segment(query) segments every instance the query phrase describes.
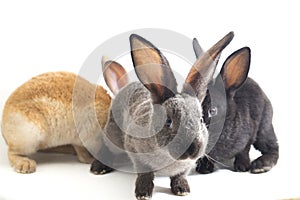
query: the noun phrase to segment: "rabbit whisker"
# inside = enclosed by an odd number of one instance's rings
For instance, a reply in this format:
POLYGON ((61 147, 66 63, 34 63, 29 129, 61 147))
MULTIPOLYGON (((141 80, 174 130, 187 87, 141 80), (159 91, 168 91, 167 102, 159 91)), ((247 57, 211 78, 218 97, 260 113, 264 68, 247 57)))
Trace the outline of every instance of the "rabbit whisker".
POLYGON ((212 161, 221 165, 227 168, 231 167, 227 165, 219 161, 218 161, 215 159, 206 154, 203 155, 206 156, 209 160, 213 160, 212 161))

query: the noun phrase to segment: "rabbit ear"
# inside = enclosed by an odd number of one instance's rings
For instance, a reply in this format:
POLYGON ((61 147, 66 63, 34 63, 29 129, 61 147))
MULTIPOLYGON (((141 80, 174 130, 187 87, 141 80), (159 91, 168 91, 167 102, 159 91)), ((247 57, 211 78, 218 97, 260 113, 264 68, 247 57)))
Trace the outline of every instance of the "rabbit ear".
POLYGON ((107 85, 113 93, 115 95, 117 94, 119 90, 129 83, 129 79, 125 69, 118 63, 114 61, 109 60, 107 57, 103 56, 102 59, 102 69, 105 81, 107 85))
POLYGON ((192 94, 196 94, 201 103, 206 94, 207 86, 210 81, 212 78, 214 73, 221 53, 224 48, 230 43, 234 36, 234 32, 230 32, 212 47, 207 51, 200 56, 192 67, 185 81, 185 83, 183 87, 183 92, 186 92, 192 94))
POLYGON ((245 47, 236 51, 229 56, 224 63, 220 73, 224 82, 227 93, 231 95, 234 95, 235 91, 236 91, 240 88, 247 78, 250 66, 251 55, 251 51, 249 47, 245 47))
POLYGON ((195 37, 193 40, 193 48, 197 59, 203 54, 203 50, 198 41, 195 37))
POLYGON ((164 56, 155 46, 145 39, 135 34, 130 35, 131 54, 135 70, 135 71, 139 79, 143 84, 151 93, 152 99, 154 103, 162 103, 169 98, 174 96, 177 92, 177 84, 176 80, 167 60, 164 56))

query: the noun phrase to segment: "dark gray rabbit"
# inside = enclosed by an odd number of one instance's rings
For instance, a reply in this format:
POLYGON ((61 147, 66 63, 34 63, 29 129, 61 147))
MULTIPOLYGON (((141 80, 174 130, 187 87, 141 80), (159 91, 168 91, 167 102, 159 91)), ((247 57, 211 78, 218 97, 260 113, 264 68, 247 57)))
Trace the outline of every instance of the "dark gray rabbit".
POLYGON ((204 154, 208 138, 207 128, 202 119, 202 108, 201 103, 205 97, 208 84, 214 73, 217 60, 222 50, 229 44, 234 34, 230 32, 197 60, 191 69, 185 81, 181 94, 177 90, 177 82, 166 58, 153 44, 141 37, 134 34, 130 36, 131 52, 135 70, 140 82, 134 82, 126 85, 126 80, 118 84, 118 80, 122 78, 124 71, 118 63, 109 61, 105 65, 108 70, 105 74, 107 84, 116 95, 113 101, 108 122, 105 128, 104 144, 101 148, 99 154, 91 167, 91 171, 96 174, 104 174, 113 170, 115 165, 113 161, 117 154, 124 152, 128 155, 134 166, 133 172, 137 173, 135 192, 137 199, 147 199, 151 198, 154 186, 153 182, 155 174, 169 176, 171 180, 171 191, 176 195, 187 195, 190 190, 186 177, 196 160, 204 154))
MULTIPOLYGON (((269 171, 277 162, 279 155, 279 148, 276 136, 273 129, 272 120, 273 111, 270 101, 256 82, 250 78, 247 78, 250 65, 251 53, 250 48, 244 47, 234 52, 227 58, 222 67, 220 74, 209 85, 208 93, 203 103, 204 119, 205 123, 208 124, 209 136, 214 138, 209 140, 208 146, 213 145, 208 149, 207 155, 198 160, 196 170, 200 173, 210 173, 214 171, 215 167, 215 162, 225 163, 230 160, 234 159, 233 167, 235 171, 246 171, 250 170, 251 173, 261 173, 269 171), (251 145, 261 152, 261 156, 251 162, 249 156, 249 152, 251 145), (220 128, 223 122, 224 126, 220 128), (221 132, 220 136, 218 132, 221 132)), ((196 56, 198 57, 204 52, 195 38, 193 44, 196 56)))

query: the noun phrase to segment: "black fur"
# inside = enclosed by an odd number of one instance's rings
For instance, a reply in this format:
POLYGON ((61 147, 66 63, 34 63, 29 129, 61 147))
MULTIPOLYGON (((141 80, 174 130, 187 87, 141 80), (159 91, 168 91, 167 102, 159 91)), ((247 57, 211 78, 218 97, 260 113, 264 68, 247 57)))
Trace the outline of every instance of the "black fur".
POLYGON ((183 196, 189 193, 190 193, 190 188, 188 183, 184 175, 183 174, 179 174, 179 175, 174 176, 170 178, 171 180, 171 185, 170 183, 172 193, 179 196, 183 196))
POLYGON ((149 199, 152 197, 152 193, 154 188, 154 182, 153 184, 154 177, 154 173, 152 172, 148 172, 150 173, 144 173, 138 174, 138 176, 136 180, 136 184, 135 193, 136 197, 138 200, 149 199))
POLYGON ((93 162, 90 169, 91 172, 97 175, 100 174, 105 174, 114 171, 114 169, 109 166, 112 166, 113 164, 113 160, 110 158, 113 158, 113 154, 108 148, 106 145, 102 145, 98 156, 107 162, 110 162, 105 164, 96 159, 93 162))
MULTIPOLYGON (((196 170, 200 173, 209 173, 214 171, 214 161, 225 162, 234 159, 234 171, 246 171, 250 170, 251 173, 260 173, 268 171, 276 164, 279 156, 279 148, 276 136, 273 129, 272 120, 273 111, 270 101, 256 82, 250 78, 247 78, 248 69, 244 69, 243 76, 240 85, 228 88, 226 84, 225 64, 221 71, 221 73, 211 85, 203 104, 204 120, 207 123, 210 137, 220 134, 214 131, 214 127, 219 125, 220 119, 225 117, 225 121, 219 138, 207 154, 211 158, 202 158, 198 160, 196 170), (249 151, 252 144, 263 155, 251 162, 249 156, 249 151), (209 117, 209 110, 214 107, 218 109, 218 115, 209 117), (225 84, 226 99, 222 98, 220 86, 225 84), (215 122, 211 124, 212 120, 215 122)), ((238 51, 230 56, 238 54, 238 51)), ((249 51, 249 62, 250 60, 250 48, 249 51)))

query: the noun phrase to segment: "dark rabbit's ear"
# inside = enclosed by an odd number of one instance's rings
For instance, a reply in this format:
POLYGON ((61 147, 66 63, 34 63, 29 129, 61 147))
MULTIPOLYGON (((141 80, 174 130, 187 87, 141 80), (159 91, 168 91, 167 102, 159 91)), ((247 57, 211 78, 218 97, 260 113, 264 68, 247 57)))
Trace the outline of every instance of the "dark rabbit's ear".
POLYGON ((251 51, 249 47, 245 47, 236 51, 229 56, 224 63, 220 73, 224 82, 227 94, 232 95, 234 95, 235 91, 239 89, 240 88, 247 78, 250 66, 251 55, 251 51))
POLYGON ((206 94, 207 86, 208 84, 212 79, 214 73, 221 53, 224 48, 230 43, 234 36, 234 32, 230 32, 218 42, 207 51, 200 56, 194 64, 191 69, 185 81, 185 83, 183 87, 183 92, 184 92, 192 94, 196 94, 200 102, 202 102, 206 94))
POLYGON ((102 58, 102 69, 105 81, 107 85, 112 92, 113 94, 117 94, 119 91, 121 89, 130 82, 126 71, 119 63, 110 60, 104 56, 102 58))
POLYGON ((164 56, 155 46, 145 39, 135 34, 130 35, 131 54, 135 70, 135 71, 139 79, 143 84, 151 93, 152 98, 154 103, 162 103, 169 98, 174 96, 177 92, 177 84, 176 80, 167 60, 164 56))
POLYGON ((193 49, 195 53, 197 59, 203 54, 203 50, 198 41, 195 37, 193 40, 193 49))

